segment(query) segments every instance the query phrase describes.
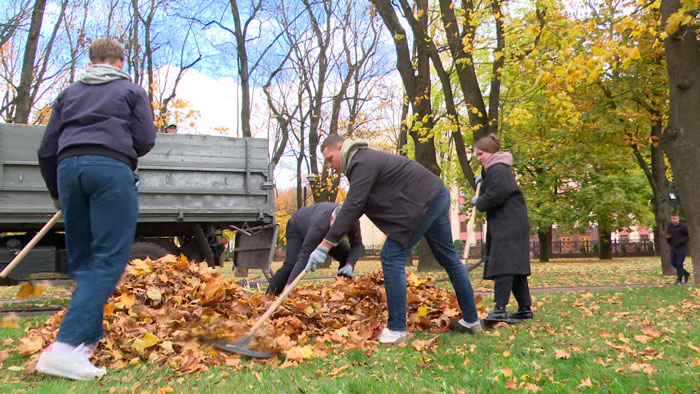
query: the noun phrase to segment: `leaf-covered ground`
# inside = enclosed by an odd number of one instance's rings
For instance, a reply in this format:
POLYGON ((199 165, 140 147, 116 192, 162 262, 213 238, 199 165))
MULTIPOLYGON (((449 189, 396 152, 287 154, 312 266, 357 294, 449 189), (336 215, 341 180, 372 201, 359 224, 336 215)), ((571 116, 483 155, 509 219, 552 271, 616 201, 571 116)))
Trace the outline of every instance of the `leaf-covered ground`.
MULTIPOLYGON (((208 268, 170 255, 157 261, 135 260, 130 263, 118 288, 105 309, 106 337, 100 344, 95 355, 96 362, 112 369, 120 369, 138 361, 157 365, 166 364, 178 373, 204 372, 214 365, 225 365, 239 369, 241 361, 238 356, 216 351, 197 342, 197 336, 204 335, 231 342, 240 339, 248 330, 251 323, 268 309, 274 298, 257 292, 251 292, 208 268)), ((370 354, 377 345, 373 340, 385 325, 386 303, 382 274, 376 273, 353 279, 339 278, 329 283, 308 284, 297 289, 261 330, 257 331, 251 346, 258 350, 280 354, 290 366, 301 360, 357 348, 370 354)), ((409 330, 416 332, 423 331, 446 332, 451 318, 460 317, 456 300, 450 292, 434 285, 433 281, 410 274, 408 280, 409 330)), ((27 365, 29 371, 41 349, 53 340, 64 314, 60 312, 47 321, 46 325, 29 331, 19 342, 19 355, 31 357, 27 365)), ((418 342, 415 346, 426 347, 430 345, 418 342)))
MULTIPOLYGON (((169 257, 158 262, 134 261, 106 311, 106 336, 96 353, 97 363, 108 367, 110 373, 98 382, 78 383, 30 373, 38 351, 54 337, 60 317, 3 319, 0 337, 0 383, 10 392, 120 392, 129 393, 184 392, 407 392, 508 392, 512 390, 552 392, 590 391, 631 392, 691 392, 700 390, 700 292, 696 286, 671 286, 602 292, 579 292, 534 295, 536 319, 519 325, 498 327, 476 336, 444 332, 450 318, 459 313, 451 292, 435 286, 435 280, 409 274, 409 320, 412 337, 404 346, 383 346, 371 340, 384 325, 386 312, 381 274, 373 273, 364 277, 303 284, 263 328, 256 338, 255 347, 287 355, 263 362, 247 360, 211 349, 194 340, 200 333, 235 341, 274 300, 244 288, 208 269, 169 257)), ((620 277, 620 265, 558 262, 561 267, 548 273, 563 278, 573 275, 595 286, 594 278, 620 277)), ((644 270, 645 262, 621 262, 630 269, 639 268, 643 283, 654 275, 644 270)), ((533 264, 533 283, 536 279, 537 264, 533 264)), ((671 281, 659 275, 661 283, 671 281)), ((490 307, 489 298, 482 303, 490 307)))

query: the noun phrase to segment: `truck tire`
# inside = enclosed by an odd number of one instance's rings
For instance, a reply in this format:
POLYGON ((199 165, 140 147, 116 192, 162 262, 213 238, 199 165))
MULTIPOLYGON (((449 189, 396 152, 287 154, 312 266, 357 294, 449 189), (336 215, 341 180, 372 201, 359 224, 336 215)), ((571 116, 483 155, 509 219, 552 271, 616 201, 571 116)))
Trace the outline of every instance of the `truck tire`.
POLYGON ((133 245, 130 259, 140 259, 142 260, 148 257, 152 260, 158 259, 168 254, 169 253, 166 249, 159 245, 149 242, 135 242, 133 245))

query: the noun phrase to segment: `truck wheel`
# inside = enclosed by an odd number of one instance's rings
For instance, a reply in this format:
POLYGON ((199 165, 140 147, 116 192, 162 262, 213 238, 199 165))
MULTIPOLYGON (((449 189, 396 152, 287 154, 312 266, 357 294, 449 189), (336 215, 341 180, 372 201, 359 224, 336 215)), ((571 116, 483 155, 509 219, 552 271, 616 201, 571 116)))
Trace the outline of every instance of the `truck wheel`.
POLYGON ((147 242, 135 242, 133 245, 131 255, 131 259, 140 259, 142 260, 148 257, 152 260, 155 260, 168 254, 169 253, 166 249, 159 245, 153 243, 147 242))

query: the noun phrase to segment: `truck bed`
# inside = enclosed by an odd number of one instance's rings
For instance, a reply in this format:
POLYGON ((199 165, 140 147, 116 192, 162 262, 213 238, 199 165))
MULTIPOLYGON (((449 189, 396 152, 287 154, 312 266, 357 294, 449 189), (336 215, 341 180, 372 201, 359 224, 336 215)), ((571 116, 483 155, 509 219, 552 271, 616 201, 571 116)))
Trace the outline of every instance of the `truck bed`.
MULTIPOLYGON (((163 228, 157 224, 184 225, 191 222, 221 224, 269 224, 274 222, 274 210, 273 181, 268 155, 268 144, 266 139, 174 134, 158 134, 154 149, 139 160, 139 174, 141 181, 139 188, 139 226, 163 228)), ((6 124, 0 124, 0 232, 32 231, 38 229, 51 217, 55 210, 51 199, 40 173, 36 152, 44 132, 44 127, 6 124)))

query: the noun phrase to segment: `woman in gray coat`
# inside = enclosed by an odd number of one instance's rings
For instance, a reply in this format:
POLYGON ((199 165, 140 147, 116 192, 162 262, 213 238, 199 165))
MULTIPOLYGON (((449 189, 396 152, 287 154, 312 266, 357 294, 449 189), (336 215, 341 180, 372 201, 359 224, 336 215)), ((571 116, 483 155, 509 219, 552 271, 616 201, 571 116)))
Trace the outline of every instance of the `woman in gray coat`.
POLYGON ((495 308, 487 315, 490 320, 523 319, 533 318, 527 276, 531 275, 529 255, 529 237, 530 229, 526 206, 522 192, 518 186, 511 170, 513 158, 510 153, 500 151, 499 137, 492 134, 478 140, 474 146, 475 153, 483 168, 482 172, 476 179, 483 182, 480 196, 474 198, 471 202, 481 212, 486 212, 488 225, 486 241, 487 255, 484 271, 484 278, 494 280, 494 294, 495 308), (518 311, 509 315, 505 309, 512 291, 518 303, 518 311))

